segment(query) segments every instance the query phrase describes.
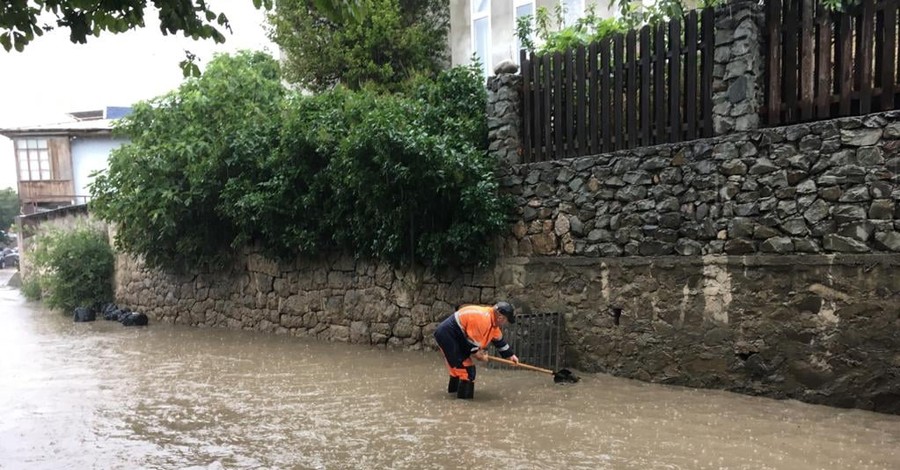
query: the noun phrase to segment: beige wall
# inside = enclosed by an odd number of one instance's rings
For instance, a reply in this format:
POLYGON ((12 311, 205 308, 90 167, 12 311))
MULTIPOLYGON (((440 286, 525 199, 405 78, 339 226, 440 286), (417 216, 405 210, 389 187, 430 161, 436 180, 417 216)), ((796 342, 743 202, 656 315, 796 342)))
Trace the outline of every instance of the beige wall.
MULTIPOLYGON (((491 0, 490 26, 491 30, 490 61, 487 68, 491 70, 502 61, 509 59, 515 60, 518 55, 515 31, 515 0, 491 0)), ((451 58, 453 66, 468 64, 473 53, 471 33, 471 0, 450 0, 450 29, 449 40, 451 51, 451 58)), ((606 0, 585 0, 585 9, 594 4, 596 13, 601 16, 612 16, 606 0)), ((536 8, 544 7, 552 12, 558 0, 536 0, 536 8)))

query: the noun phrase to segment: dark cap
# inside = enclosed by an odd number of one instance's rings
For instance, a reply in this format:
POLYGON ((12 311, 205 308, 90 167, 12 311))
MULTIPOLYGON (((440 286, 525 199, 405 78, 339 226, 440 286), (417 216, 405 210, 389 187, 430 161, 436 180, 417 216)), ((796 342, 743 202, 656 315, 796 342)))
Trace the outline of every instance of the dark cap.
POLYGON ((495 310, 499 313, 505 316, 510 324, 515 324, 515 315, 514 308, 509 302, 501 301, 494 305, 495 310))

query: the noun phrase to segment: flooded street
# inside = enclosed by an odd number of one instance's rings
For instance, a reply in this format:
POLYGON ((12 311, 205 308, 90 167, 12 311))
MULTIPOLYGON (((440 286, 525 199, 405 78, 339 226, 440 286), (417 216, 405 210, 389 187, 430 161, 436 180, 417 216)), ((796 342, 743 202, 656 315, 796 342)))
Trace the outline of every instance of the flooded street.
POLYGON ((601 375, 584 375, 577 385, 555 385, 551 377, 539 373, 480 368, 474 401, 459 400, 445 392, 446 374, 438 352, 402 352, 243 331, 201 329, 152 323, 148 328, 126 328, 115 322, 73 323, 70 318, 25 301, 14 288, 0 288, 0 469, 222 468, 295 468, 299 469, 390 468, 399 469, 493 467, 516 469, 900 469, 900 417, 744 396, 730 393, 653 385, 601 375))

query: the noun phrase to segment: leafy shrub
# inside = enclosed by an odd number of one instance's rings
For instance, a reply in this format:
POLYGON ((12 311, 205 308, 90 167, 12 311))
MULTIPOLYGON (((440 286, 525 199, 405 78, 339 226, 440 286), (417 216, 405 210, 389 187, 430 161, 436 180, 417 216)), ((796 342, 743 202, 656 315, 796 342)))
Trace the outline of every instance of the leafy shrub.
POLYGON ((80 223, 71 228, 53 228, 42 231, 32 241, 29 257, 32 261, 33 273, 23 286, 26 297, 31 298, 42 295, 47 305, 68 312, 79 306, 90 306, 111 301, 113 297, 114 256, 104 231, 95 225, 80 223), (28 284, 37 280, 37 287, 28 284))
POLYGON ((229 257, 230 247, 238 235, 233 223, 221 215, 231 201, 223 200, 221 193, 224 188, 254 181, 257 160, 266 157, 274 146, 278 135, 280 107, 284 90, 279 81, 278 64, 269 56, 262 53, 242 52, 235 56, 221 55, 212 60, 201 78, 186 81, 178 90, 146 103, 139 103, 130 115, 121 120, 120 131, 128 135, 132 141, 112 152, 108 172, 98 175, 91 189, 92 195, 91 209, 100 218, 119 223, 116 239, 117 247, 131 253, 141 254, 150 265, 183 268, 192 265, 221 266, 229 257))
POLYGON ((229 214, 247 239, 264 239, 264 245, 273 255, 288 256, 295 250, 313 255, 323 248, 344 250, 359 256, 373 257, 399 263, 417 260, 439 265, 455 262, 487 261, 491 251, 491 237, 504 226, 506 209, 493 176, 493 163, 486 153, 485 93, 476 67, 455 69, 441 74, 436 80, 419 80, 412 97, 355 92, 340 88, 311 97, 295 97, 285 111, 281 147, 264 163, 266 179, 226 193, 234 197, 229 214))
POLYGON ((36 301, 41 299, 42 294, 40 281, 37 276, 29 276, 22 281, 21 292, 25 298, 31 301, 36 301))
POLYGON ((339 84, 354 90, 370 87, 381 90, 394 92, 404 90, 406 81, 417 74, 436 76, 446 61, 446 49, 449 20, 446 0, 367 0, 368 8, 364 17, 345 22, 333 21, 306 0, 279 0, 269 18, 272 39, 282 50, 286 79, 306 89, 318 92, 325 91, 339 84))
POLYGON ((417 260, 436 264, 490 260, 492 236, 504 227, 506 208, 493 175, 494 163, 486 153, 485 91, 477 67, 456 68, 431 79, 418 77, 409 95, 379 94, 368 90, 350 91, 341 87, 318 95, 286 94, 279 81, 275 63, 269 58, 245 53, 236 57, 220 56, 212 61, 206 73, 168 96, 137 106, 123 126, 133 141, 112 154, 109 171, 97 177, 91 189, 93 213, 118 225, 116 245, 130 253, 142 256, 150 266, 168 268, 220 266, 237 247, 256 242, 269 255, 285 258, 334 250, 401 263, 417 260))

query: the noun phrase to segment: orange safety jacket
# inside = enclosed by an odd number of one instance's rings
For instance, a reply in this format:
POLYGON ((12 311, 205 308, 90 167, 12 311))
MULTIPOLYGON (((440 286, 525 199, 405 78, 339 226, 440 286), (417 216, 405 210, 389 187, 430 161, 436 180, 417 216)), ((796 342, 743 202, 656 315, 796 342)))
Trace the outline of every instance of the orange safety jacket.
POLYGON ((495 324, 493 306, 463 305, 454 314, 454 319, 465 335, 471 347, 469 352, 475 352, 481 349, 487 349, 488 343, 493 342, 502 357, 509 357, 513 355, 511 348, 503 339, 500 327, 495 324))

